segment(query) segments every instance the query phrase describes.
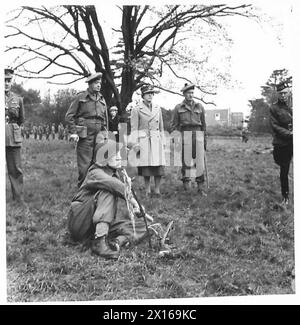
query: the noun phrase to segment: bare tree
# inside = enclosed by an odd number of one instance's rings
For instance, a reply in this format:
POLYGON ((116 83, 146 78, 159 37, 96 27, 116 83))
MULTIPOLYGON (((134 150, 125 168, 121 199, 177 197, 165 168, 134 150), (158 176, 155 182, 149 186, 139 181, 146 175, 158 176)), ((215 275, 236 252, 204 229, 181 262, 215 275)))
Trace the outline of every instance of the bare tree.
MULTIPOLYGON (((109 49, 107 42, 107 37, 100 22, 95 6, 58 6, 53 8, 24 6, 11 13, 12 17, 7 22, 8 32, 5 39, 15 40, 14 45, 7 45, 6 52, 18 53, 14 66, 19 69, 19 75, 25 78, 42 78, 52 80, 53 84, 62 77, 69 78, 64 84, 70 84, 87 76, 91 72, 89 66, 92 62, 95 72, 103 72, 103 81, 102 92, 108 104, 116 104, 122 112, 131 100, 133 92, 140 88, 143 82, 151 82, 159 88, 165 89, 159 82, 159 77, 166 66, 176 78, 190 81, 187 77, 178 75, 174 68, 174 64, 178 64, 184 55, 179 51, 180 45, 185 42, 185 33, 190 32, 197 21, 214 26, 218 26, 217 20, 227 16, 234 16, 253 17, 250 5, 229 6, 221 4, 215 5, 163 6, 159 8, 147 6, 126 6, 120 7, 122 20, 120 29, 114 29, 119 35, 119 42, 113 49, 109 49)), ((214 92, 197 85, 203 94, 213 94, 214 92)))

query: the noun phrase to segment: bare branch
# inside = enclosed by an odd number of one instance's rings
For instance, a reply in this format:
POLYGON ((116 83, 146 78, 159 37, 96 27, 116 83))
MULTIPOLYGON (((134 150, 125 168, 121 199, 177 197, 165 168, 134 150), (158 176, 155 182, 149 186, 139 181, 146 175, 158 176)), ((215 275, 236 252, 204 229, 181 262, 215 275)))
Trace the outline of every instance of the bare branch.
POLYGON ((78 65, 82 70, 84 74, 87 74, 87 70, 86 69, 79 60, 76 55, 71 52, 71 51, 60 45, 53 42, 48 41, 45 39, 40 39, 36 37, 29 35, 22 31, 18 28, 14 26, 8 26, 18 31, 18 33, 30 39, 47 45, 53 48, 56 48, 69 55, 78 65))
MULTIPOLYGON (((163 87, 161 86, 154 85, 154 87, 169 93, 181 96, 182 97, 184 97, 182 93, 177 92, 163 87)), ((217 105, 213 102, 208 102, 203 99, 204 98, 199 98, 195 96, 193 97, 198 100, 199 100, 205 104, 208 105, 212 105, 216 106, 217 105)))

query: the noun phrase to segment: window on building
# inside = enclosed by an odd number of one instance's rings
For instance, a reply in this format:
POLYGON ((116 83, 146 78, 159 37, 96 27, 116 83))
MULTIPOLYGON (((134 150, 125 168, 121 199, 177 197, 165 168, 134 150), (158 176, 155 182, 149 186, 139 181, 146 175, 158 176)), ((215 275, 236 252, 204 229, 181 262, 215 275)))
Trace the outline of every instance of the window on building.
POLYGON ((215 120, 218 121, 220 120, 220 113, 215 113, 215 120))

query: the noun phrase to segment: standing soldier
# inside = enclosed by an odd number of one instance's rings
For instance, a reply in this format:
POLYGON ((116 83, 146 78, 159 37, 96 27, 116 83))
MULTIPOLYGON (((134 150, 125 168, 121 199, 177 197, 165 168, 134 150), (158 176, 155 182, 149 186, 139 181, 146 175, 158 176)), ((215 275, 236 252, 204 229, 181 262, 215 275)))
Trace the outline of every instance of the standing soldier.
POLYGON ((67 141, 69 141, 69 136, 68 127, 66 126, 63 131, 65 141, 69 142, 67 141))
POLYGON ((41 124, 40 126, 39 124, 38 129, 39 140, 42 140, 43 132, 43 128, 41 124))
POLYGON ((185 97, 184 101, 175 106, 171 128, 173 132, 175 129, 181 132, 182 140, 182 166, 181 170, 183 186, 186 191, 190 186, 191 176, 192 178, 191 172, 196 170, 195 179, 196 180, 199 193, 204 194, 202 190, 202 185, 204 182, 204 175, 205 165, 204 158, 206 147, 206 133, 205 112, 203 106, 199 103, 194 101, 193 99, 195 84, 186 84, 181 91, 185 97))
POLYGON ((45 131, 46 136, 46 140, 48 140, 49 142, 50 131, 51 133, 49 125, 47 123, 45 131))
POLYGON ((249 139, 248 137, 248 133, 249 134, 247 129, 245 128, 244 127, 241 134, 242 136, 242 142, 243 142, 247 143, 249 139))
POLYGON ((52 139, 54 140, 55 138, 55 125, 56 124, 52 123, 51 130, 52 139))
POLYGON ((64 128, 62 123, 59 123, 58 128, 58 138, 59 140, 63 140, 64 136, 64 128))
POLYGON ((23 102, 22 98, 11 92, 12 81, 14 70, 10 69, 5 69, 5 114, 6 122, 5 126, 6 144, 6 162, 8 173, 9 179, 11 184, 13 201, 14 200, 19 203, 23 203, 23 173, 21 167, 21 145, 22 141, 21 130, 20 126, 24 123, 24 109, 23 102))
POLYGON ((97 134, 101 131, 107 131, 108 123, 108 116, 106 103, 100 91, 101 87, 101 81, 102 73, 98 72, 88 77, 86 81, 88 84, 88 88, 86 91, 79 93, 68 109, 65 119, 69 127, 71 135, 70 136, 70 140, 77 143, 77 162, 79 175, 78 178, 78 186, 80 186, 86 175, 88 169, 91 164, 94 157, 95 142, 97 134))
POLYGON ((28 125, 25 125, 24 127, 26 140, 27 139, 31 138, 30 137, 30 129, 28 125))
POLYGON ((38 129, 36 125, 33 125, 32 129, 33 131, 35 141, 36 140, 37 140, 38 129))
POLYGON ((289 101, 289 97, 290 91, 288 85, 284 82, 282 82, 276 86, 278 98, 277 102, 272 105, 270 111, 270 119, 273 136, 273 155, 275 163, 280 166, 280 176, 281 192, 283 200, 283 204, 289 204, 289 185, 288 178, 290 163, 292 159, 293 153, 293 125, 292 108, 288 106, 289 101))

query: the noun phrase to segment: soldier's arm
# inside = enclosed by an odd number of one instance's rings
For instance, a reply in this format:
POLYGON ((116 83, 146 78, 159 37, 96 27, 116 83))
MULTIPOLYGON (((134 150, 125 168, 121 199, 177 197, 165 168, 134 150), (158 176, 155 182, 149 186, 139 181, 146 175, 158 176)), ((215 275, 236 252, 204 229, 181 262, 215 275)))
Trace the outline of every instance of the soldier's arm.
POLYGON ((292 132, 285 128, 280 125, 277 118, 276 113, 275 111, 271 109, 270 112, 270 122, 272 130, 281 137, 286 138, 288 138, 292 137, 292 132))
POLYGON ((178 130, 179 128, 179 123, 178 108, 176 105, 173 111, 173 115, 171 123, 171 132, 175 131, 173 130, 178 130))
POLYGON ((203 106, 201 104, 202 112, 201 121, 203 130, 206 135, 206 125, 205 114, 205 110, 203 106))
POLYGON ((117 178, 109 175, 99 168, 97 168, 88 172, 88 174, 84 182, 83 187, 89 190, 98 190, 100 189, 108 191, 114 195, 115 195, 121 198, 125 199, 125 187, 124 183, 117 178))
POLYGON ((20 110, 19 113, 19 125, 23 124, 25 120, 25 112, 24 107, 23 100, 20 96, 19 103, 20 110))
POLYGON ((105 123, 105 128, 108 130, 106 131, 110 131, 109 128, 109 124, 108 111, 108 107, 104 99, 103 100, 105 104, 105 114, 106 118, 105 123))
POLYGON ((76 125, 76 116, 78 111, 79 105, 79 98, 77 97, 71 104, 65 116, 65 120, 68 126, 69 126, 69 130, 71 134, 77 134, 76 125))

